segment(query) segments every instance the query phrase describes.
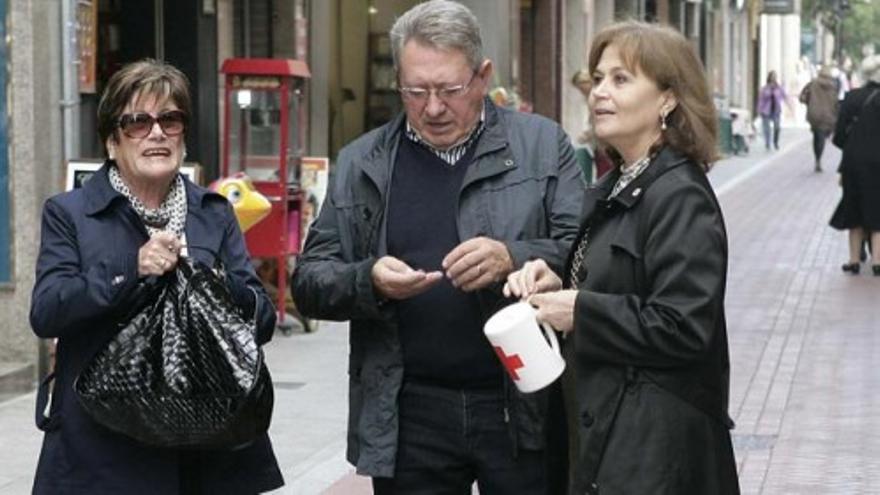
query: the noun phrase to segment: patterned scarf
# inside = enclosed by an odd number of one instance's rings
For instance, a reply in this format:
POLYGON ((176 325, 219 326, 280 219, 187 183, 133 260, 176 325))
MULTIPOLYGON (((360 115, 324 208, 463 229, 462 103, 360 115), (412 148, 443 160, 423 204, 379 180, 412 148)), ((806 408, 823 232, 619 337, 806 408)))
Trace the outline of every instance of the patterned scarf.
MULTIPOLYGON (((609 200, 615 197, 628 185, 646 169, 653 159, 656 154, 652 154, 647 156, 628 166, 620 166, 621 173, 607 199, 609 200)), ((577 245, 576 251, 573 256, 569 274, 568 287, 572 288, 576 288, 583 279, 586 274, 581 272, 585 265, 583 264, 589 242, 589 227, 587 227, 577 245)))
POLYGON ((129 188, 124 182, 116 166, 110 166, 109 172, 110 183, 115 190, 127 198, 143 223, 151 237, 162 231, 171 232, 179 238, 183 238, 187 209, 185 187, 183 179, 180 174, 176 175, 169 192, 158 208, 152 209, 146 207, 138 198, 134 196, 129 188))

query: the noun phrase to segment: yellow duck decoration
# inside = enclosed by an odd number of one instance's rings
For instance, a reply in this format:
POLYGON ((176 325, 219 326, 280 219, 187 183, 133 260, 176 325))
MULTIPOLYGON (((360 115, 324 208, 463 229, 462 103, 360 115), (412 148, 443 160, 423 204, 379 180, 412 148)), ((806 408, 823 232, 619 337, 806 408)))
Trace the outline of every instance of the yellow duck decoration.
POLYGON ((257 191, 250 177, 241 171, 231 176, 216 180, 210 185, 210 189, 226 197, 233 206, 234 212, 243 233, 266 217, 271 212, 271 205, 267 198, 257 191))

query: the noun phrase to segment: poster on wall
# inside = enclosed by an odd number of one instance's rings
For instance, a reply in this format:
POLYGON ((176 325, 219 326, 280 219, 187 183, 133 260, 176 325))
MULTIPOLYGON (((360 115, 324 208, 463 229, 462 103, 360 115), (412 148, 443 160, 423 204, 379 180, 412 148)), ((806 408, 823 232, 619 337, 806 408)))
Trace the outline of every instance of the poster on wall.
MULTIPOLYGON (((309 225, 317 216, 325 197, 329 178, 329 157, 302 157, 300 167, 300 184, 303 192, 301 214, 301 232, 305 234, 309 225)), ((304 242, 306 236, 302 234, 301 238, 304 242)))
POLYGON ((96 93, 96 65, 97 33, 97 0, 78 0, 76 10, 78 48, 79 68, 79 93, 96 93))

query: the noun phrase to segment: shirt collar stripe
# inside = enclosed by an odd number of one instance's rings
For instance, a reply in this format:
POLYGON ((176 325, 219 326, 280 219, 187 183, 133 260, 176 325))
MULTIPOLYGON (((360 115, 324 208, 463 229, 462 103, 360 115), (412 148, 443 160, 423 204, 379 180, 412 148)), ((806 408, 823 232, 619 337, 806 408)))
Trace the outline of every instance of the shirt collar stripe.
POLYGON ((480 114, 480 118, 476 126, 470 133, 457 143, 445 150, 441 150, 431 145, 421 137, 417 130, 413 128, 408 120, 406 122, 406 129, 405 134, 408 139, 424 147, 436 155, 450 165, 456 164, 469 148, 479 137, 485 126, 485 106, 480 114))

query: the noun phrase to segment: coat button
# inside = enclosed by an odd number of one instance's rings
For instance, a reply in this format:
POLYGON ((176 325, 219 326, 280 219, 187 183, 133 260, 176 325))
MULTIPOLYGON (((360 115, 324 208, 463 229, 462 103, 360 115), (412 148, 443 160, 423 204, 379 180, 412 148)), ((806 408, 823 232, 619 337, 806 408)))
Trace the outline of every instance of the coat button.
POLYGON ((589 428, 594 423, 594 419, 592 415, 591 415, 589 411, 584 411, 581 416, 582 425, 587 428, 589 428))
POLYGON ((598 495, 599 493, 599 487, 598 483, 594 482, 590 484, 589 494, 594 495, 598 495))
POLYGON ((504 165, 508 167, 512 167, 514 165, 514 161, 511 159, 507 159, 504 161, 504 165))

